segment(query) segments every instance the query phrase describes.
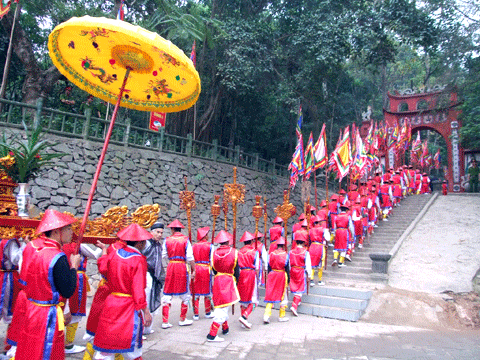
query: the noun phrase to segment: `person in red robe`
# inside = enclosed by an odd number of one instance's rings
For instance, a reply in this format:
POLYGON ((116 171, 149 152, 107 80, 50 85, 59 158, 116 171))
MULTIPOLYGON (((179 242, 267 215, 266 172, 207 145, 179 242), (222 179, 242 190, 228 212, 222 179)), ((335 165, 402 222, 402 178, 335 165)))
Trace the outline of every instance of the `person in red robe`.
POLYGON ((193 310, 194 311, 193 320, 199 320, 199 305, 200 297, 204 296, 205 318, 213 318, 212 310, 211 287, 211 280, 212 276, 211 272, 210 263, 211 254, 213 250, 213 246, 208 239, 209 227, 202 227, 197 230, 197 243, 193 244, 192 247, 193 254, 195 261, 195 265, 196 275, 191 287, 193 310))
POLYGON ((179 296, 182 302, 180 315, 179 326, 188 326, 192 324, 193 320, 187 319, 188 306, 191 296, 189 287, 190 279, 187 267, 187 262, 189 262, 192 282, 195 279, 196 273, 195 261, 191 244, 188 238, 180 232, 184 225, 177 219, 167 226, 172 229, 172 235, 166 239, 163 245, 162 256, 165 261, 168 257, 168 264, 166 274, 162 300, 162 311, 163 319, 162 328, 167 329, 173 326, 169 322, 169 313, 173 296, 179 296))
POLYGON ((102 255, 98 260, 99 272, 108 279, 110 293, 107 297, 99 319, 98 325, 94 340, 93 347, 97 352, 94 359, 113 360, 116 353, 121 353, 126 360, 142 360, 142 342, 143 326, 150 326, 152 319, 148 306, 145 292, 146 286, 147 262, 145 256, 141 253, 146 243, 151 237, 150 233, 136 223, 132 223, 117 233, 117 237, 126 242, 125 246, 108 254, 104 245, 102 255))
POLYGON ((293 301, 290 309, 295 316, 298 316, 298 306, 300 305, 302 296, 307 291, 308 281, 309 277, 312 281, 312 273, 311 260, 309 252, 304 245, 308 241, 308 237, 302 232, 296 232, 295 237, 297 247, 289 252, 290 282, 290 290, 293 296, 293 301))
POLYGON ((348 202, 340 206, 340 213, 336 217, 334 225, 335 237, 335 242, 333 251, 333 255, 334 259, 332 265, 342 267, 346 266, 344 262, 349 241, 353 238, 354 234, 354 229, 352 219, 348 212, 350 207, 350 203, 348 202))
POLYGON ((239 321, 245 328, 249 329, 253 326, 248 320, 249 316, 258 304, 258 289, 257 274, 260 269, 260 260, 259 251, 255 249, 255 245, 253 242, 255 235, 247 231, 246 231, 240 240, 244 245, 238 252, 238 264, 240 271, 237 287, 239 292, 240 298, 241 315, 239 321))
MULTIPOLYGON (((83 360, 89 360, 93 359, 94 353, 93 345, 92 345, 95 334, 97 330, 100 316, 106 300, 111 291, 110 291, 106 277, 101 274, 102 278, 99 283, 93 299, 87 319, 85 336, 84 334, 83 339, 87 341, 85 354, 83 360)), ((125 247, 127 242, 119 239, 109 246, 106 250, 107 255, 125 247)), ((98 241, 97 246, 103 249, 105 245, 98 241)))
POLYGON ((284 232, 283 219, 277 216, 273 221, 273 226, 269 229, 270 245, 269 250, 268 248, 268 253, 270 253, 276 249, 276 245, 275 243, 280 237, 284 236, 284 232))
MULTIPOLYGON (((87 263, 88 259, 97 259, 101 256, 102 250, 98 248, 94 250, 84 243, 80 245, 79 253, 81 257, 80 265, 77 271, 77 286, 73 296, 69 298, 64 312, 70 316, 71 316, 71 321, 66 327, 65 353, 68 354, 78 353, 85 350, 85 346, 75 345, 74 343, 75 337, 79 322, 86 316, 86 312, 87 294, 90 289, 86 272, 87 263)), ((76 252, 77 245, 76 241, 63 245, 62 249, 68 258, 76 252)))
POLYGON ((310 286, 314 286, 315 270, 317 270, 318 274, 318 285, 321 286, 326 285, 322 280, 325 263, 326 250, 327 242, 330 238, 330 234, 329 230, 327 226, 327 220, 324 213, 321 212, 313 218, 313 222, 314 226, 309 230, 310 245, 309 250, 311 260, 312 272, 310 286))
POLYGON ((443 180, 442 185, 442 193, 443 195, 447 195, 448 193, 448 185, 446 180, 443 180))
POLYGON ((288 254, 285 250, 285 239, 282 237, 277 240, 277 249, 269 254, 268 265, 268 272, 266 284, 264 301, 266 304, 263 320, 265 324, 269 324, 273 306, 276 303, 280 303, 279 322, 284 322, 289 320, 286 316, 286 309, 288 304, 287 287, 289 280, 289 267, 288 254))
POLYGON ((228 307, 240 301, 240 296, 236 284, 239 278, 238 251, 230 246, 233 244, 233 236, 222 229, 214 240, 215 244, 219 244, 219 247, 213 251, 211 258, 211 263, 212 269, 215 275, 212 288, 214 305, 215 307, 213 320, 207 337, 207 341, 212 342, 221 342, 225 339, 217 335, 220 325, 222 328, 222 333, 225 335, 229 333, 228 318, 228 307))
POLYGON ((24 290, 27 299, 24 305, 23 326, 21 334, 18 340, 15 358, 19 360, 42 360, 49 359, 56 360, 65 358, 64 337, 64 325, 70 319, 64 319, 62 307, 66 298, 72 297, 77 283, 77 272, 80 262, 80 255, 72 255, 69 263, 66 256, 61 250, 61 245, 72 242, 72 224, 78 221, 69 215, 61 213, 55 210, 47 209, 40 223, 37 228, 36 233, 43 234, 38 238, 36 251, 31 254, 25 276, 26 286, 24 290))
POLYGON ((23 250, 21 256, 22 257, 18 282, 19 282, 20 290, 17 296, 14 306, 14 310, 11 322, 7 330, 6 342, 9 347, 6 357, 11 358, 15 357, 18 340, 21 336, 24 323, 25 310, 27 299, 25 293, 27 269, 33 255, 42 243, 42 240, 38 239, 31 240, 31 242, 28 237, 24 239, 26 243, 26 245, 23 250))

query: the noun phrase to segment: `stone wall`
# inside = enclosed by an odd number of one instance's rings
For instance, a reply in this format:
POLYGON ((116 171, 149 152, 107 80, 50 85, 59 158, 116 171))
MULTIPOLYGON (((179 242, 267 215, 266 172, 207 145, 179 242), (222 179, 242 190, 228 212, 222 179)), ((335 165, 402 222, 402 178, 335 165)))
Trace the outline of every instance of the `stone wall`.
MULTIPOLYGON (((107 152, 90 213, 90 218, 98 217, 111 207, 125 204, 132 212, 141 205, 157 203, 161 207, 159 219, 167 224, 177 217, 186 226, 186 212, 180 209, 179 192, 185 190, 183 176, 187 175, 189 191, 194 191, 197 206, 192 211, 192 231, 202 226, 211 226, 213 220, 210 213, 215 194, 222 195, 224 183, 233 183, 233 166, 225 164, 162 152, 126 147, 110 144, 107 152)), ((58 165, 42 172, 40 176, 30 183, 31 187, 32 202, 42 212, 49 207, 64 211, 68 211, 80 218, 83 214, 98 160, 102 149, 102 143, 89 142, 79 139, 68 139, 48 135, 52 141, 60 142, 52 149, 69 154, 60 159, 56 160, 58 165)), ((283 202, 283 191, 288 188, 288 178, 283 178, 238 167, 237 174, 237 183, 246 185, 245 204, 237 205, 237 239, 245 230, 254 231, 255 221, 252 215, 252 208, 255 204, 255 195, 265 196, 267 200, 269 227, 275 215, 274 208, 283 202)), ((304 211, 300 201, 301 193, 299 184, 291 193, 291 202, 298 208, 297 215, 304 211)), ((223 228, 224 220, 223 211, 217 220, 217 229, 223 228)), ((229 207, 228 218, 228 225, 231 232, 233 215, 229 207)), ((262 218, 260 229, 263 233, 264 226, 262 218)), ((319 192, 319 201, 324 190, 319 192)), ((314 200, 312 186, 312 205, 314 200)))

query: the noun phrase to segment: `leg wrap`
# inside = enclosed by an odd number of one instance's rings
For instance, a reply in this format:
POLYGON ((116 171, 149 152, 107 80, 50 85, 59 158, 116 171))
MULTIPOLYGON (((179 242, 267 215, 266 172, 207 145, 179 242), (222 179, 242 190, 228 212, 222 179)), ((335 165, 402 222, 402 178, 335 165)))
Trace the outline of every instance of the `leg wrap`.
POLYGON ((66 344, 71 344, 74 342, 76 333, 78 327, 78 323, 73 323, 66 326, 66 344))
POLYGON ((214 338, 217 335, 220 324, 215 322, 212 322, 212 324, 210 328, 209 335, 210 335, 214 338))
POLYGON ((281 306, 279 312, 279 318, 281 318, 285 317, 286 313, 286 310, 287 306, 281 306))
POLYGON ((94 352, 95 352, 91 343, 89 341, 86 345, 85 354, 84 352, 83 360, 93 360, 94 352))
POLYGON ((255 307, 256 306, 252 303, 249 303, 242 315, 247 319, 250 314, 251 314, 255 307))
POLYGON ((298 306, 301 302, 301 297, 299 295, 295 295, 293 299, 292 307, 295 309, 298 309, 298 306))
POLYGON ((199 315, 199 297, 193 296, 192 295, 192 300, 194 315, 199 315))
POLYGON ((211 298, 209 296, 205 296, 204 299, 205 312, 206 314, 210 314, 212 310, 212 305, 211 298))
POLYGON ((271 316, 273 305, 272 303, 267 303, 265 309, 264 316, 269 317, 271 316))
POLYGON ((170 304, 169 304, 162 306, 162 319, 163 323, 168 323, 169 317, 170 304))
POLYGON ((182 301, 181 306, 180 321, 184 321, 186 317, 188 309, 188 303, 183 303, 182 301))

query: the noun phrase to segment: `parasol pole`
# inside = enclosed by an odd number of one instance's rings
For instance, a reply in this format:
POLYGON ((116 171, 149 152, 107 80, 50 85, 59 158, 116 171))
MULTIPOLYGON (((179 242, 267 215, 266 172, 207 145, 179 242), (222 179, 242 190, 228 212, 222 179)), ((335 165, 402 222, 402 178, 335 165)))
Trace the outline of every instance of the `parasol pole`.
POLYGON ((75 253, 78 253, 81 241, 82 241, 91 207, 97 184, 106 153, 112 133, 118 111, 125 88, 129 75, 131 68, 127 67, 125 75, 116 104, 114 110, 108 131, 105 138, 104 144, 94 177, 91 187, 86 206, 85 212, 80 226, 79 231, 77 238, 77 247, 75 253))
MULTIPOLYGON (((3 78, 0 90, 0 99, 3 99, 6 91, 6 86, 9 70, 13 48, 13 40, 16 21, 20 13, 21 7, 20 3, 18 2, 15 10, 9 42, 3 75, 3 78)), ((1 110, 2 104, 0 104, 0 112, 1 110)))
POLYGON ((263 207, 264 225, 264 242, 265 250, 267 250, 267 223, 268 219, 267 206, 266 197, 264 197, 263 200, 263 207))
POLYGON ((220 206, 218 203, 220 196, 221 195, 214 195, 214 203, 211 207, 211 213, 213 217, 212 234, 212 238, 211 242, 213 245, 215 234, 215 232, 216 220, 220 213, 220 206))
POLYGON ((314 184, 315 200, 315 207, 318 211, 318 204, 317 187, 316 170, 314 170, 314 184))

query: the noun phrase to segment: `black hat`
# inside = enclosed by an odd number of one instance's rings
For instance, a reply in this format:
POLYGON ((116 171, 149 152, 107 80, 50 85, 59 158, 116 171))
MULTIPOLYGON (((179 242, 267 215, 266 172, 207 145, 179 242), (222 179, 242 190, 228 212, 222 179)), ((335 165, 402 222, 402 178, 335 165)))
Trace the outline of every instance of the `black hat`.
POLYGON ((164 229, 164 224, 160 222, 158 222, 154 223, 151 227, 151 231, 152 230, 159 228, 164 229))

